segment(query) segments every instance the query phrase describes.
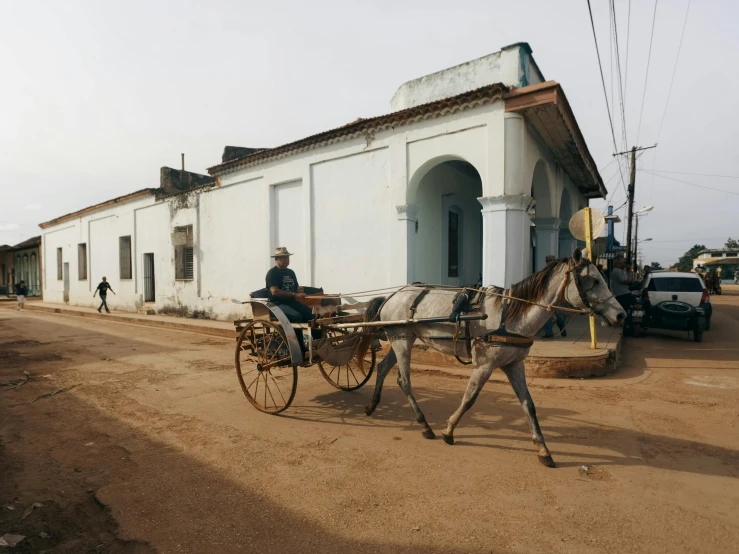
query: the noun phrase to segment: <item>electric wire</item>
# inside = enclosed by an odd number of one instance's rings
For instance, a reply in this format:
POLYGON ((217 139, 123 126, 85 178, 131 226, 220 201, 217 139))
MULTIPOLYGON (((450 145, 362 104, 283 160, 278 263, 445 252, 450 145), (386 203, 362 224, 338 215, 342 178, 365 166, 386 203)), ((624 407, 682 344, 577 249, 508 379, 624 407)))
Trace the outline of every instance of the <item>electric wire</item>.
POLYGON ((648 81, 649 70, 651 59, 651 53, 652 49, 657 8, 658 0, 655 0, 654 10, 653 17, 650 40, 650 44, 648 53, 647 64, 643 94, 642 102, 640 112, 639 124, 637 130, 637 138, 636 143, 638 144, 639 141, 640 131, 642 120, 648 81))
POLYGON ((709 190, 716 191, 739 196, 739 191, 729 191, 724 189, 720 189, 685 181, 662 175, 643 169, 638 170, 640 171, 660 177, 660 178, 669 180, 709 190))

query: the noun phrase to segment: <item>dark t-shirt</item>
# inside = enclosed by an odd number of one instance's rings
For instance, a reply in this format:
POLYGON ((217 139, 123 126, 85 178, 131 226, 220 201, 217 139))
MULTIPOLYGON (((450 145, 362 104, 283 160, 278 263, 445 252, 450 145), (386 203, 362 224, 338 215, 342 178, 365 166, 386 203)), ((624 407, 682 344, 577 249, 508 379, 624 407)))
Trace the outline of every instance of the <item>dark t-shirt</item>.
POLYGON ((106 296, 107 295, 107 291, 111 288, 109 283, 106 281, 107 282, 102 282, 97 286, 97 290, 98 290, 100 295, 102 296, 106 296))
MULTIPOLYGON (((275 286, 284 291, 295 293, 298 293, 298 282, 295 272, 288 268, 282 269, 274 265, 268 272, 266 276, 266 287, 268 291, 274 286, 275 286)), ((269 292, 269 297, 270 301, 284 301, 287 299, 281 299, 273 296, 269 292)))
POLYGON ((28 292, 27 288, 25 284, 17 284, 15 288, 16 288, 16 295, 21 296, 27 296, 27 292, 28 292))

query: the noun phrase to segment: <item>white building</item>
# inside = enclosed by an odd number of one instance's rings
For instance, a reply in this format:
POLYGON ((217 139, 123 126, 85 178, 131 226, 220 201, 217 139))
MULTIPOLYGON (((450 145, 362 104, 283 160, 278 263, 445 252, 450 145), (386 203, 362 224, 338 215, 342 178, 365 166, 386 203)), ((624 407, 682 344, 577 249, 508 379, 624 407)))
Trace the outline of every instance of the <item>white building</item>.
POLYGON ((693 270, 709 262, 711 262, 725 258, 735 258, 739 256, 739 249, 727 249, 706 249, 699 252, 697 257, 693 259, 693 270))
POLYGON ((459 284, 511 285, 543 266, 546 254, 570 255, 576 243, 567 230, 569 215, 587 205, 588 199, 605 197, 606 191, 560 84, 545 80, 525 43, 505 47, 500 52, 403 84, 394 95, 389 114, 356 122, 272 149, 226 148, 223 163, 208 169, 215 182, 203 179, 141 191, 43 223, 44 299, 92 306, 92 294, 101 276, 106 275, 116 291, 112 307, 134 310, 148 305, 162 312, 202 312, 223 318, 231 316, 230 297, 245 298, 250 291, 263 287, 273 247, 286 245, 294 254, 291 265, 303 285, 323 286, 327 292, 351 292, 416 282, 459 284))

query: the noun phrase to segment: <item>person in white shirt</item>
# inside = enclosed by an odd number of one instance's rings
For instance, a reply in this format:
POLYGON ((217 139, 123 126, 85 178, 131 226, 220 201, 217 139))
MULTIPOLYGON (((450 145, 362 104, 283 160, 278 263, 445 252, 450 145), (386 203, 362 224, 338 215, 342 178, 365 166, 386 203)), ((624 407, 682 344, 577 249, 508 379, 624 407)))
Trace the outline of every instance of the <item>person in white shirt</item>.
POLYGON ((611 290, 616 299, 619 303, 627 312, 635 296, 630 291, 629 286, 633 280, 633 274, 626 269, 626 262, 624 258, 620 257, 615 259, 615 267, 611 273, 611 290))

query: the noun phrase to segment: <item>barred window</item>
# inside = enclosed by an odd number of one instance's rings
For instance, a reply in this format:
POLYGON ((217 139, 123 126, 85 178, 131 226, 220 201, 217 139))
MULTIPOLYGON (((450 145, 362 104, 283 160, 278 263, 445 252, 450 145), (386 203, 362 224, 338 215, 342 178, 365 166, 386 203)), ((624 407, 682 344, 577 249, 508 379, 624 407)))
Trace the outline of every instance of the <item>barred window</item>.
POLYGON ((78 280, 87 280, 87 247, 86 243, 79 243, 78 246, 78 280))
POLYGON ((57 280, 63 280, 62 248, 57 248, 57 280))
POLYGON ((132 279, 131 245, 131 236, 123 236, 119 238, 119 257, 120 279, 132 279))
POLYGON ((175 259, 175 280, 192 280, 194 277, 194 260, 193 229, 191 224, 190 226, 175 227, 172 237, 175 259))

